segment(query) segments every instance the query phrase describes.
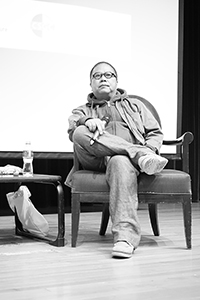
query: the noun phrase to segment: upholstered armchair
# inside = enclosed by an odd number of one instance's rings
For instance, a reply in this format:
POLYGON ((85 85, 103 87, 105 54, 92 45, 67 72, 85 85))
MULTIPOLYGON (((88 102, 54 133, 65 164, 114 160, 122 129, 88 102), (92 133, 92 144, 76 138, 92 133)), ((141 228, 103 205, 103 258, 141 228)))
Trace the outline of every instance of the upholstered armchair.
MULTIPOLYGON (((189 173, 189 145, 193 140, 193 136, 191 132, 186 132, 180 137, 174 140, 163 141, 163 145, 176 146, 177 150, 176 154, 168 154, 164 156, 174 162, 178 161, 181 166, 178 171, 175 167, 175 163, 173 168, 167 168, 155 175, 148 175, 144 173, 141 173, 138 178, 138 191, 139 203, 144 203, 148 204, 149 215, 154 235, 159 236, 157 205, 160 203, 182 203, 184 227, 186 243, 188 249, 191 249, 191 200, 192 196, 191 187, 191 179, 189 173)), ((74 163, 79 170, 73 174, 71 192, 71 213, 72 218, 71 231, 71 243, 72 247, 76 247, 78 235, 80 214, 81 208, 81 203, 102 203, 103 208, 99 235, 105 235, 109 219, 109 187, 106 181, 105 174, 97 172, 85 170, 82 170, 75 153, 74 154, 74 163)), ((161 126, 161 122, 157 112, 153 105, 145 99, 140 97, 134 96, 145 104, 152 113, 161 126)), ((89 233, 89 222, 88 224, 88 235, 89 233)))

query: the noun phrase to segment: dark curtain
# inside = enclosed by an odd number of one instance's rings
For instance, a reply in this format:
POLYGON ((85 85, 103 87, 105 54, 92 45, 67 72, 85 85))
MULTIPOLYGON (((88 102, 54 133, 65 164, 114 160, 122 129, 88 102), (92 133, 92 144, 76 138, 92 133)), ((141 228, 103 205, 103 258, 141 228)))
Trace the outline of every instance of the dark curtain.
POLYGON ((192 179, 193 201, 199 201, 200 197, 199 198, 200 164, 200 147, 199 143, 200 139, 200 0, 184 0, 184 27, 183 62, 183 91, 182 114, 182 132, 191 131, 194 135, 194 140, 190 147, 190 172, 192 179))

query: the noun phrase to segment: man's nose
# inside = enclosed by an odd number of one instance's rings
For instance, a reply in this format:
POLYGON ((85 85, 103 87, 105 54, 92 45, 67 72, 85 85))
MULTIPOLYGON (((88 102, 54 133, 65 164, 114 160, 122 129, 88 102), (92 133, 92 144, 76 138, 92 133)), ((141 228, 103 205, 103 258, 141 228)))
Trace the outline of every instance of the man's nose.
POLYGON ((104 74, 103 74, 101 78, 101 81, 106 81, 106 78, 104 74))

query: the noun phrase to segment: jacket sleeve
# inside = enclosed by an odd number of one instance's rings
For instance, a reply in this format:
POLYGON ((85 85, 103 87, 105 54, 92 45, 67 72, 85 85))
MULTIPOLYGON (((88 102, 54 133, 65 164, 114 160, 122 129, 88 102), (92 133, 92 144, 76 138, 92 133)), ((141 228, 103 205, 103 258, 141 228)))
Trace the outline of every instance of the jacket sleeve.
POLYGON ((77 108, 72 111, 72 115, 68 118, 69 125, 68 130, 69 138, 73 143, 73 133, 76 128, 81 125, 84 125, 87 120, 91 118, 90 113, 86 106, 87 105, 84 105, 77 108))
POLYGON ((162 145, 163 139, 163 133, 161 128, 158 122, 148 108, 142 103, 141 102, 140 109, 140 113, 142 120, 144 128, 144 133, 145 145, 153 150, 157 153, 159 153, 162 145))

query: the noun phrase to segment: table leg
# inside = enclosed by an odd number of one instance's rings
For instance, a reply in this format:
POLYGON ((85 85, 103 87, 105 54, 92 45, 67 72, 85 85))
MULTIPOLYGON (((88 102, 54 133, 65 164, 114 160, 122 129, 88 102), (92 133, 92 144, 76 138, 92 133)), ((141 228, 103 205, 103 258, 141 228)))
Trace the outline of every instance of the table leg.
POLYGON ((65 242, 64 236, 65 234, 65 221, 64 204, 64 194, 62 186, 60 182, 57 182, 55 186, 56 186, 57 190, 58 209, 58 233, 57 238, 56 240, 52 242, 52 241, 49 243, 55 246, 60 247, 64 246, 65 242))
MULTIPOLYGON (((65 236, 64 238, 65 232, 65 221, 64 202, 64 194, 62 186, 60 182, 59 181, 55 183, 52 184, 56 187, 57 191, 58 211, 58 232, 56 240, 51 240, 47 238, 38 236, 24 230, 22 224, 19 219, 15 208, 15 226, 16 224, 15 230, 15 234, 19 236, 24 236, 28 238, 35 239, 43 240, 54 246, 61 247, 65 246, 65 236)), ((47 183, 51 184, 53 183, 45 182, 47 183)))

